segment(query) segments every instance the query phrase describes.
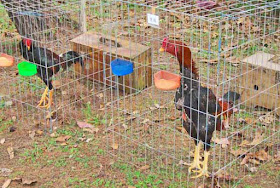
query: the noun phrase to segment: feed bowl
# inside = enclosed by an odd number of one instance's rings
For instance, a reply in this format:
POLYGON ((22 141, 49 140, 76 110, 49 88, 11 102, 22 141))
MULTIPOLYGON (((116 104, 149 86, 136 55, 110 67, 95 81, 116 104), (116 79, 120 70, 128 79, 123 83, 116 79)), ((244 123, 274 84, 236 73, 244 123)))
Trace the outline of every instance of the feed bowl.
POLYGON ((0 55, 0 67, 10 67, 14 65, 14 58, 11 56, 3 53, 1 54, 0 55))
POLYGON ((37 66, 34 64, 30 63, 26 61, 24 61, 18 64, 19 75, 20 74, 22 76, 32 76, 36 74, 37 72, 37 66))
POLYGON ((112 61, 111 64, 112 73, 115 75, 120 76, 122 76, 130 74, 133 72, 133 63, 129 61, 120 59, 116 59, 112 61))
POLYGON ((172 90, 174 90, 180 87, 180 81, 181 77, 179 75, 175 74, 165 71, 160 71, 154 74, 154 81, 155 85, 158 89, 167 91, 172 90))

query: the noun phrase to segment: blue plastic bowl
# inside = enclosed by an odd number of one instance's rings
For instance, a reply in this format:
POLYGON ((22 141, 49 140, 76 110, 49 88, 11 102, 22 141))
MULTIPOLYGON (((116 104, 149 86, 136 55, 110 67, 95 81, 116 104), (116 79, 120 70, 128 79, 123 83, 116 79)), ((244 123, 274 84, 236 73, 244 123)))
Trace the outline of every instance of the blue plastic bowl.
POLYGON ((112 61, 111 64, 112 73, 115 75, 120 76, 122 76, 130 74, 133 72, 133 63, 129 61, 120 59, 116 59, 112 61))

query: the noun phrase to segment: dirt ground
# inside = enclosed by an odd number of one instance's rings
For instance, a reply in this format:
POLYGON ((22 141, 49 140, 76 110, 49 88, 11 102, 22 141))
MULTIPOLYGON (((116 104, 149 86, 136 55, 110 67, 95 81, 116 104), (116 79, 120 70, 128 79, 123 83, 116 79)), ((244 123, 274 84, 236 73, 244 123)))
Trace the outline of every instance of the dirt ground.
MULTIPOLYGON (((1 170, 0 179, 0 185, 3 185, 6 180, 12 180, 10 187, 21 187, 25 186, 42 187, 198 187, 202 184, 200 180, 189 182, 186 176, 182 176, 182 179, 172 178, 173 173, 168 174, 158 173, 156 169, 152 169, 148 166, 135 166, 118 159, 109 154, 112 149, 106 146, 106 137, 104 133, 104 126, 100 125, 94 134, 81 130, 76 124, 57 128, 55 134, 45 135, 41 132, 43 130, 37 125, 32 125, 28 124, 21 126, 15 126, 12 121, 8 127, 12 127, 16 128, 14 132, 10 132, 8 128, 1 129, 0 140, 5 139, 4 143, 0 145, 0 155, 1 159, 0 166, 1 170), (14 156, 11 160, 7 149, 13 148, 14 156)), ((222 187, 230 187, 228 186, 247 188, 265 188, 278 187, 280 180, 280 163, 274 160, 270 160, 256 168, 256 172, 250 173, 242 179, 234 180, 235 183, 225 182, 222 187)), ((204 187, 211 185, 211 181, 206 178, 204 187)), ((184 167, 182 172, 187 174, 187 168, 184 167)), ((1 120, 1 127, 3 127, 3 123, 8 122, 1 120)))
MULTIPOLYGON (((191 179, 186 164, 192 160, 193 142, 182 128, 179 113, 175 111, 173 104, 174 92, 161 92, 152 87, 139 94, 125 98, 113 88, 106 88, 83 77, 77 78, 73 69, 55 77, 58 88, 54 93, 55 101, 53 108, 57 110, 55 116, 56 120, 53 125, 53 133, 48 132, 52 124, 47 117, 48 111, 39 110, 36 106, 45 87, 37 77, 24 78, 18 76, 16 66, 8 70, 0 67, 0 185, 4 187, 37 187, 41 188, 58 187, 126 187, 130 188, 155 187, 187 187, 206 188, 210 187, 267 188, 274 188, 279 187, 280 181, 280 128, 279 117, 271 116, 269 111, 256 112, 256 110, 241 107, 241 111, 232 118, 231 122, 236 122, 228 131, 216 133, 215 138, 228 138, 229 144, 211 144, 210 171, 215 172, 225 167, 224 174, 217 173, 214 177, 191 179), (80 128, 78 122, 88 122, 91 128, 80 128), (259 116, 268 117, 268 122, 261 122, 259 116), (3 97, 8 93, 13 100, 3 97)), ((123 27, 120 36, 127 37, 135 32, 134 42, 141 42, 151 46, 158 47, 160 41, 149 42, 153 38, 162 37, 165 33, 153 33, 153 29, 145 24, 145 19, 140 19, 131 27, 123 27)), ((258 50, 259 43, 253 43, 224 54, 226 64, 221 64, 219 77, 223 77, 222 71, 230 73, 227 79, 231 79, 231 73, 236 73, 239 69, 238 62, 243 58, 243 54, 251 54, 258 50), (234 63, 228 60, 234 56, 234 63)), ((3 28, 0 39, 8 43, 2 46, 4 50, 17 51, 18 34, 1 5, 0 14, 0 23, 3 28)), ((217 70, 217 57, 211 57, 210 65, 207 59, 209 54, 202 51, 194 51, 194 57, 197 61, 202 79, 215 75, 208 80, 215 86, 217 70)), ((180 30, 174 38, 179 38, 186 34, 194 36, 193 41, 202 37, 199 30, 182 28, 190 24, 183 25, 180 16, 172 15, 170 20, 162 20, 163 24, 170 24, 174 30, 180 30)), ((50 32, 58 35, 54 43, 50 42, 47 47, 52 47, 58 53, 69 48, 69 44, 63 47, 63 42, 73 37, 66 33, 55 30, 50 32)), ((160 69, 174 71, 171 67, 176 60, 168 55, 161 55, 155 54, 156 63, 153 67, 155 72, 160 69), (167 59, 170 64, 166 64, 167 59)), ((101 13, 97 7, 88 18, 93 22, 100 18, 99 23, 109 18, 118 20, 122 17, 111 18, 109 12, 119 14, 107 7, 101 13)), ((279 34, 267 38, 266 43, 261 45, 265 51, 279 51, 279 34)), ((124 6, 122 18, 127 18, 139 11, 149 11, 143 7, 131 6, 131 12, 124 6)), ((206 29, 205 42, 210 38, 218 42, 218 33, 210 32, 206 29)), ((253 25, 249 20, 239 20, 240 24, 249 24, 243 32, 248 35, 253 25)), ((17 52, 17 61, 23 60, 17 52)), ((92 28, 104 26, 97 23, 92 28)), ((200 49, 200 41, 194 49, 200 49)))

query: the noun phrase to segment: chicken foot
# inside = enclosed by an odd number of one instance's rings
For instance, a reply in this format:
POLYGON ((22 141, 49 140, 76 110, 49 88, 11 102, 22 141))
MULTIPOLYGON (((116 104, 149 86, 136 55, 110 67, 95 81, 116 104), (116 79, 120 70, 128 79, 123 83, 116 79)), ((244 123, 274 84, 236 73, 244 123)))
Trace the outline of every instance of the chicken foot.
POLYGON ((202 162, 203 166, 202 169, 201 169, 197 171, 193 171, 199 173, 197 176, 191 177, 193 178, 197 178, 203 176, 209 177, 208 166, 208 160, 210 153, 209 151, 204 151, 204 161, 202 162))
POLYGON ((52 102, 53 90, 50 90, 49 95, 49 97, 47 97, 48 92, 49 90, 47 86, 44 92, 38 105, 37 106, 37 107, 49 109, 51 105, 52 102))
POLYGON ((195 148, 194 159, 192 163, 188 165, 190 165, 190 166, 188 170, 189 174, 193 169, 197 169, 201 170, 202 169, 200 165, 203 163, 199 160, 200 158, 200 153, 199 155, 201 145, 200 141, 197 146, 195 148))

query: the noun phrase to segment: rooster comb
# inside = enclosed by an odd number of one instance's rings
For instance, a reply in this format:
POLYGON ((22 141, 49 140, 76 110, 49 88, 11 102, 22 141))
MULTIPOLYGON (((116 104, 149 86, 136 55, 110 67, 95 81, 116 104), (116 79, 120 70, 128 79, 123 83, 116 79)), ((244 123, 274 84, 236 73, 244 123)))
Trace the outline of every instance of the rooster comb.
POLYGON ((168 42, 168 38, 166 36, 163 40, 163 43, 167 43, 168 42))

